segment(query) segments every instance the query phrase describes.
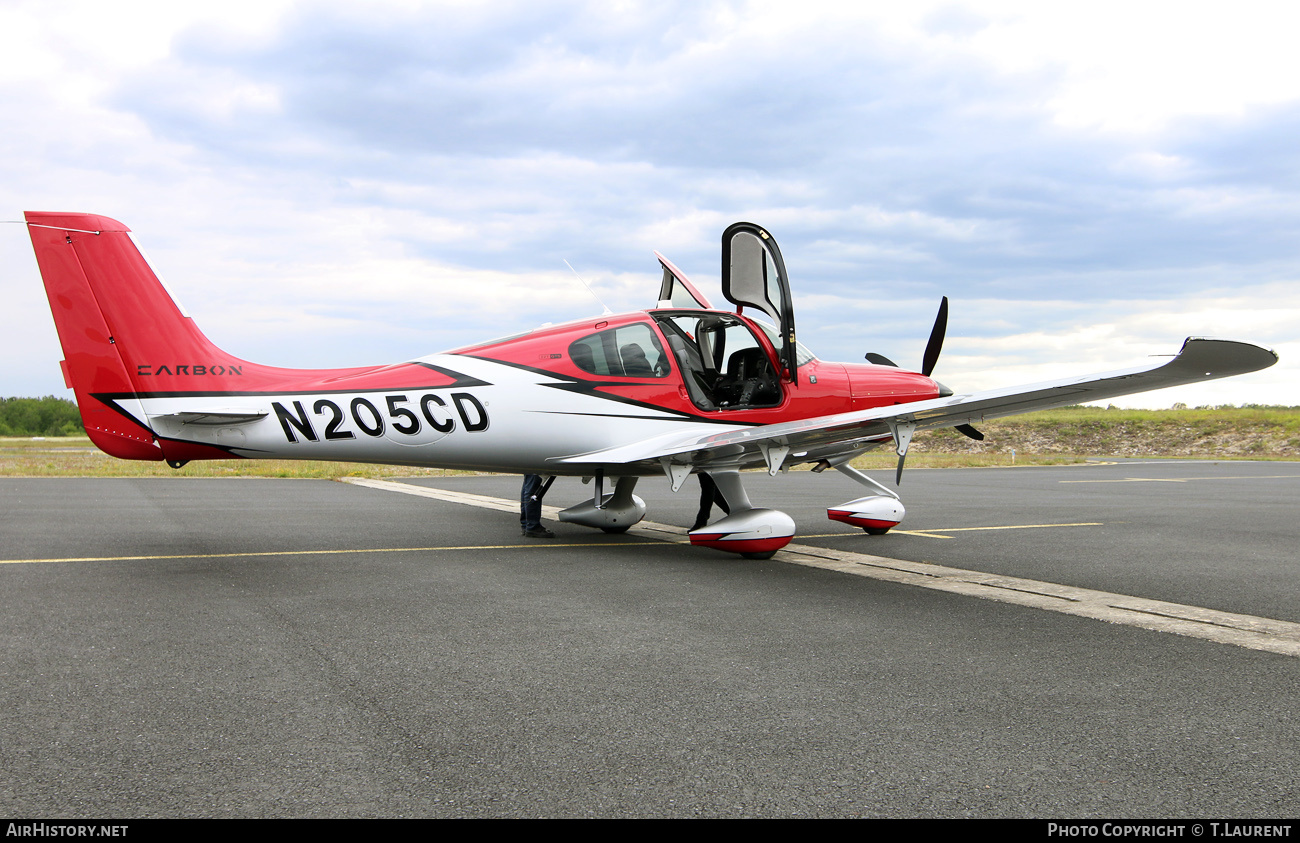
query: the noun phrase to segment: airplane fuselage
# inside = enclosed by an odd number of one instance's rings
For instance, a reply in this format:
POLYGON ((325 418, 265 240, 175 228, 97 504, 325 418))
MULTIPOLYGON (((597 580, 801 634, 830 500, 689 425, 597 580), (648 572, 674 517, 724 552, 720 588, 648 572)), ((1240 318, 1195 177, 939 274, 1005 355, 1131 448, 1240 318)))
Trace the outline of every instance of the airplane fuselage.
MULTIPOLYGON (((800 383, 775 375, 778 358, 767 333, 753 321, 726 312, 673 310, 603 316, 539 329, 519 336, 420 358, 401 365, 371 370, 323 371, 306 384, 299 375, 292 390, 276 391, 265 376, 229 363, 137 363, 137 382, 147 389, 118 402, 122 410, 156 432, 169 460, 221 456, 334 460, 493 471, 583 475, 591 470, 558 465, 554 457, 579 455, 664 436, 695 432, 704 435, 936 397, 939 386, 922 375, 884 366, 831 363, 807 356, 800 365, 800 383), (671 314, 677 321, 723 319, 734 334, 743 327, 772 377, 764 400, 736 406, 697 397, 713 406, 698 407, 684 378, 692 376, 689 357, 674 359, 659 320, 671 314), (595 366, 574 353, 609 331, 644 340, 658 366, 635 371, 621 359, 595 366), (229 415, 203 415, 215 407, 212 394, 192 389, 195 376, 219 378, 227 384, 219 402, 229 415), (171 378, 186 378, 190 390, 169 390, 171 378), (243 378, 245 389, 230 387, 243 378)), ((739 399, 742 377, 724 364, 706 375, 739 399)))

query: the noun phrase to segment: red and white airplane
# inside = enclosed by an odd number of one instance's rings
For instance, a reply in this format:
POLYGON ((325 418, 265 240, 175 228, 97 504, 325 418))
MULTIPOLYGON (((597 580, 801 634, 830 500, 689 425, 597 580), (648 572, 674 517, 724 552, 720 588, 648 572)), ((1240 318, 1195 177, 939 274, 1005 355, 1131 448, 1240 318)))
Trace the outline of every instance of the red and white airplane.
POLYGON ((892 441, 901 467, 915 430, 951 426, 978 440, 981 420, 1257 371, 1277 362, 1275 352, 1242 342, 1188 338, 1178 354, 1155 365, 960 395, 930 378, 945 332, 947 300, 942 306, 919 373, 907 371, 876 354, 859 364, 822 362, 797 341, 787 272, 777 243, 761 226, 743 222, 728 227, 722 237, 722 290, 736 312, 717 310, 673 264, 656 252, 663 270, 657 305, 644 311, 587 318, 386 366, 314 370, 276 368, 245 362, 212 345, 152 272, 121 222, 91 214, 27 212, 26 218, 63 349, 64 382, 73 389, 89 436, 100 449, 118 458, 163 461, 176 468, 194 459, 264 458, 316 459, 595 478, 594 496, 561 512, 560 520, 621 533, 645 516, 645 503, 632 492, 641 476, 665 474, 675 492, 693 472, 709 473, 730 505, 729 516, 690 533, 691 543, 765 559, 792 540, 796 525, 786 513, 751 505, 739 472, 762 467, 772 474, 798 464, 835 469, 865 485, 871 494, 827 509, 828 517, 881 534, 900 522, 905 511, 896 494, 848 465, 859 454, 892 441))

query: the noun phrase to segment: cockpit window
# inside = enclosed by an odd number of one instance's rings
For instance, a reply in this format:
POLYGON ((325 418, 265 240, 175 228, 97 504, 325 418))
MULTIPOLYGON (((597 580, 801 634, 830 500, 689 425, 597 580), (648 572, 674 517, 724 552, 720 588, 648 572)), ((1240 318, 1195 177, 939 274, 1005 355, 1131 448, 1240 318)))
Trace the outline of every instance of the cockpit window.
POLYGON ((573 342, 569 348, 569 356, 577 367, 586 372, 606 377, 663 378, 670 373, 668 358, 653 330, 646 323, 635 323, 593 334, 573 342))
POLYGON ((712 305, 669 260, 655 251, 663 269, 663 276, 658 298, 660 307, 669 307, 689 309, 712 309, 712 305))
MULTIPOLYGON (((680 308, 698 308, 700 306, 694 295, 681 284, 675 284, 671 286, 671 298, 667 300, 671 307, 680 308)), ((667 270, 664 275, 668 275, 667 270)))

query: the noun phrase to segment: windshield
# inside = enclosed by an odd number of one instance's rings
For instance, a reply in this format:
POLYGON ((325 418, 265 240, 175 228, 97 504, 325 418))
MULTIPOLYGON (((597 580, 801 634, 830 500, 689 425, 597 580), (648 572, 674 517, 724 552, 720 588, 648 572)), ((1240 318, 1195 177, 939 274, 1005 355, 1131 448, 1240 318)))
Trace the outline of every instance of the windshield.
MULTIPOLYGON (((796 341, 796 352, 797 366, 802 366, 811 361, 817 359, 813 353, 800 341, 796 341)), ((780 340, 779 335, 775 327, 760 320, 755 320, 752 322, 757 326, 765 333, 776 348, 780 349, 780 340)))

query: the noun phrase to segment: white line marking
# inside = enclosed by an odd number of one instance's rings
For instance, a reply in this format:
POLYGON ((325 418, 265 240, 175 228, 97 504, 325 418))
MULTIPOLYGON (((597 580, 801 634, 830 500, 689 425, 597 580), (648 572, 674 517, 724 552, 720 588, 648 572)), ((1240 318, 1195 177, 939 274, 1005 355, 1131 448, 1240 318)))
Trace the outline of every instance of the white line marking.
MULTIPOLYGON (((1300 657, 1300 623, 1265 618, 1026 579, 818 547, 791 544, 778 553, 774 560, 790 563, 1094 619, 1296 657, 1300 657)), ((505 499, 387 481, 344 477, 346 483, 516 513, 519 504, 505 499)), ((689 543, 686 528, 643 521, 629 530, 630 534, 678 543, 689 543)), ((543 514, 554 521, 560 509, 544 505, 543 514)))
MULTIPOLYGON (((361 478, 340 478, 343 482, 375 489, 432 498, 444 501, 519 514, 521 503, 495 497, 390 481, 361 478)), ((628 530, 627 534, 679 543, 689 543, 688 531, 684 528, 647 521, 643 520, 628 530)), ((542 510, 543 517, 558 522, 559 507, 543 505, 542 510)))
POLYGON ((1045 582, 875 556, 792 544, 786 547, 776 558, 799 564, 1057 612, 1288 655, 1300 657, 1300 624, 1045 582))
POLYGON ((1170 482, 1175 483, 1198 482, 1217 480, 1253 480, 1276 479, 1291 479, 1300 478, 1300 475, 1256 475, 1250 476, 1195 477, 1191 478, 1164 478, 1130 477, 1114 479, 1068 480, 1060 480, 1059 483, 1116 483, 1139 482, 1170 482))

